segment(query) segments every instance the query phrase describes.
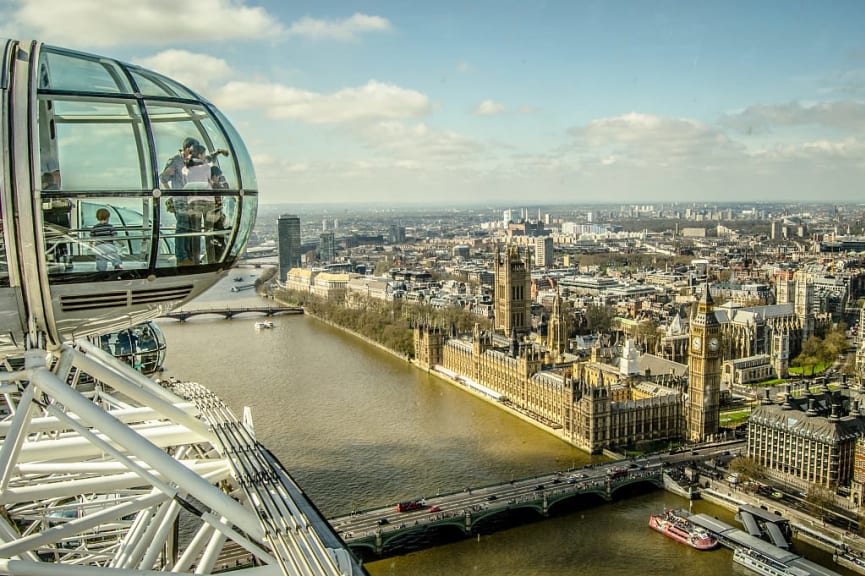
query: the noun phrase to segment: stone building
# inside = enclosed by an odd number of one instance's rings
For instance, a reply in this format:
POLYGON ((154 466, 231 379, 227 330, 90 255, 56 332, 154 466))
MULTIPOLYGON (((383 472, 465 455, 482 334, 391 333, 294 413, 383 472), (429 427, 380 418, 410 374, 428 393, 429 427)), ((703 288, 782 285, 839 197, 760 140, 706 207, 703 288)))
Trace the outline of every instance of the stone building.
POLYGON ((770 356, 773 364, 787 365, 790 358, 799 354, 803 340, 802 318, 796 312, 793 303, 786 303, 773 305, 742 307, 728 304, 716 308, 716 315, 721 325, 722 333, 723 354, 726 359, 736 359, 765 354, 770 356))
POLYGON ((686 406, 687 438, 693 442, 702 442, 710 439, 719 432, 721 375, 721 353, 720 349, 721 327, 714 310, 714 304, 707 284, 690 323, 690 336, 688 394, 686 406))
POLYGON ((494 299, 495 305, 495 327, 504 334, 510 334, 515 331, 519 335, 524 335, 529 332, 531 325, 531 277, 530 258, 527 253, 525 258, 521 257, 518 247, 514 246, 506 246, 503 251, 496 245, 493 263, 494 267, 495 281, 494 299))
POLYGON ((770 379, 775 374, 770 356, 765 354, 760 354, 753 356, 724 361, 722 367, 722 385, 729 387, 735 385, 742 385, 770 379))
MULTIPOLYGON (((505 335, 481 330, 477 324, 471 335, 445 334, 442 329, 423 325, 414 328, 415 359, 422 368, 437 371, 558 431, 565 440, 594 454, 608 448, 624 448, 685 438, 694 441, 710 440, 718 431, 720 395, 720 326, 707 288, 690 323, 690 345, 687 388, 684 382, 684 365, 654 355, 651 362, 645 362, 632 340, 628 339, 615 358, 611 347, 596 342, 587 361, 580 361, 564 351, 563 317, 560 298, 556 295, 549 324, 546 345, 525 339, 523 335, 528 328, 530 269, 514 246, 495 253, 496 293, 496 325, 505 335)), ((682 337, 681 323, 676 336, 682 337)))
POLYGON ((747 455, 764 468, 768 476, 805 489, 812 483, 830 488, 849 485, 853 479, 856 447, 865 430, 865 419, 859 407, 863 406, 860 391, 844 388, 831 392, 825 387, 816 393, 808 389, 802 396, 793 397, 788 388, 780 403, 776 403, 767 398, 762 404, 754 409, 749 419, 747 434, 747 455))
POLYGON ((549 354, 544 347, 519 341, 515 336, 508 341, 476 327, 470 338, 449 337, 439 328, 420 326, 414 330, 416 360, 421 367, 440 371, 465 384, 470 382, 492 392, 497 400, 558 431, 565 440, 593 454, 607 448, 633 447, 657 441, 678 440, 682 437, 683 408, 681 391, 640 377, 639 353, 630 341, 626 344, 618 366, 602 361, 606 348, 594 346, 592 360, 552 365, 544 363, 549 354))
POLYGON ((688 355, 689 335, 687 323, 679 314, 675 314, 661 336, 658 347, 658 355, 666 359, 679 363, 683 363, 687 362, 688 355))

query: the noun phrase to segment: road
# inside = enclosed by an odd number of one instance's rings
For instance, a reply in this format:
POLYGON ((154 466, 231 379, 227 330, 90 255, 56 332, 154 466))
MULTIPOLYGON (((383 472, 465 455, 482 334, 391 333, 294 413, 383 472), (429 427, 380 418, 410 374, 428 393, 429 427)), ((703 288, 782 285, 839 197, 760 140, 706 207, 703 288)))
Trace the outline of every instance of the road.
POLYGON ((709 460, 722 455, 731 455, 744 448, 744 441, 672 453, 655 454, 635 459, 621 460, 598 465, 552 472, 547 474, 512 481, 504 484, 473 488, 447 494, 417 499, 423 501, 423 508, 407 512, 397 512, 396 504, 383 508, 354 512, 349 515, 328 520, 334 528, 346 540, 365 536, 380 531, 384 532, 454 516, 463 517, 467 511, 480 511, 493 507, 538 499, 539 492, 550 494, 606 486, 612 475, 631 478, 656 474, 658 468, 698 460, 709 460))

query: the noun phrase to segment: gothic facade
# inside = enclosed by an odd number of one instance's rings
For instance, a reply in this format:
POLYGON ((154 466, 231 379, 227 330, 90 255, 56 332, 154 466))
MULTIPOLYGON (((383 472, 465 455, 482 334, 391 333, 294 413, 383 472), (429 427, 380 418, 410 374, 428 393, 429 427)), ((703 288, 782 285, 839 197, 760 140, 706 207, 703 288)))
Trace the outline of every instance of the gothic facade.
POLYGON ((634 361, 636 350, 632 344, 619 367, 598 361, 602 356, 600 348, 596 347, 594 360, 553 365, 543 363, 548 354, 545 348, 511 339, 507 346, 497 345, 491 333, 475 329, 470 338, 450 338, 440 329, 420 325, 414 331, 417 364, 427 369, 437 370, 476 390, 488 390, 501 403, 532 418, 558 432, 565 440, 589 452, 596 453, 608 448, 631 447, 658 441, 677 440, 682 437, 683 408, 681 391, 639 377, 634 361))
POLYGON ((507 336, 514 332, 519 335, 527 334, 531 327, 531 272, 528 253, 522 258, 518 246, 506 246, 502 251, 497 245, 493 260, 495 280, 494 298, 495 308, 495 327, 507 336))
POLYGON ((715 314, 713 301, 707 285, 697 305, 696 311, 690 322, 690 337, 688 393, 686 408, 688 439, 693 442, 702 442, 710 439, 719 431, 720 415, 721 363, 721 325, 715 314))

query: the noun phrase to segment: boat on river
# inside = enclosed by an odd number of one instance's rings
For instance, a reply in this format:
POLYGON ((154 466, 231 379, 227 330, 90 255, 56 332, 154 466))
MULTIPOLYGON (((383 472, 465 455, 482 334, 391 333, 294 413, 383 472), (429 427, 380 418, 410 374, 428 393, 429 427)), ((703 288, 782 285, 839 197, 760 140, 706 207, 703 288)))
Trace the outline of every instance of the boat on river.
POLYGON ((650 527, 670 538, 699 550, 710 550, 716 548, 719 543, 708 531, 690 522, 682 511, 666 510, 662 513, 650 516, 649 523, 650 527))
POLYGON ((264 320, 266 321, 259 321, 255 323, 255 327, 257 330, 264 329, 271 329, 275 327, 274 322, 269 320, 264 320))
POLYGON ((811 572, 795 566, 791 566, 771 559, 755 550, 744 548, 737 548, 734 552, 733 561, 755 572, 764 576, 808 576, 811 572))

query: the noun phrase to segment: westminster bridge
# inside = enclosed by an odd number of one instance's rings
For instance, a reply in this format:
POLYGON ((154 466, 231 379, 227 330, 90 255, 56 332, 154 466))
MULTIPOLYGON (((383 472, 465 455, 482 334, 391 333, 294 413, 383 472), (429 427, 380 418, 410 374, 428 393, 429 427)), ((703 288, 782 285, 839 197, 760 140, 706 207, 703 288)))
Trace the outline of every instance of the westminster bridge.
POLYGON ((572 470, 455 492, 422 499, 422 508, 398 513, 396 506, 355 512, 347 516, 330 519, 330 524, 357 557, 369 559, 385 557, 495 531, 516 524, 546 517, 556 513, 614 500, 618 496, 665 487, 665 462, 655 461, 641 464, 631 462, 572 470))

